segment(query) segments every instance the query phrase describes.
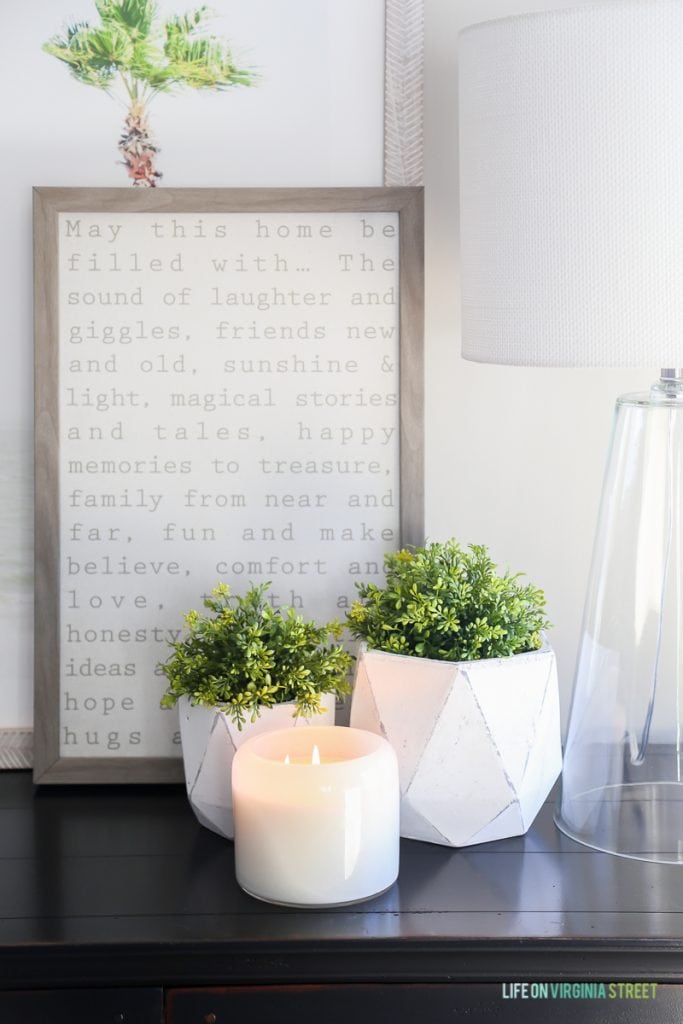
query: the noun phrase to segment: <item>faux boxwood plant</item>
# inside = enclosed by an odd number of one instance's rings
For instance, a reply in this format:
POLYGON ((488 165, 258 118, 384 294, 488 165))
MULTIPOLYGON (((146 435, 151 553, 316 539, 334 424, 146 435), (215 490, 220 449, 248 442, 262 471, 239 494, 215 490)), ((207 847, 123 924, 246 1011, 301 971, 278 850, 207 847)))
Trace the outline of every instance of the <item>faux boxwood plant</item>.
POLYGON ((454 540, 411 549, 405 549, 385 556, 386 583, 382 586, 372 583, 357 584, 359 595, 347 615, 349 626, 354 636, 366 640, 370 648, 437 660, 460 661, 503 657, 537 649, 542 645, 541 631, 549 626, 545 616, 545 596, 539 588, 520 582, 520 574, 499 573, 485 546, 473 544, 464 549, 454 540))
POLYGON ((228 585, 219 584, 203 602, 211 615, 192 611, 185 615, 187 632, 184 638, 172 644, 174 654, 160 667, 170 683, 162 699, 162 707, 173 707, 181 695, 187 695, 193 705, 206 705, 221 709, 241 728, 248 716, 252 722, 259 717, 261 709, 285 702, 295 702, 297 715, 309 716, 322 711, 321 698, 323 694, 343 694, 348 692, 347 674, 353 659, 340 644, 328 641, 339 639, 343 624, 334 621, 321 625, 308 621, 289 606, 273 608, 266 598, 267 584, 251 588, 243 597, 231 594, 228 585))

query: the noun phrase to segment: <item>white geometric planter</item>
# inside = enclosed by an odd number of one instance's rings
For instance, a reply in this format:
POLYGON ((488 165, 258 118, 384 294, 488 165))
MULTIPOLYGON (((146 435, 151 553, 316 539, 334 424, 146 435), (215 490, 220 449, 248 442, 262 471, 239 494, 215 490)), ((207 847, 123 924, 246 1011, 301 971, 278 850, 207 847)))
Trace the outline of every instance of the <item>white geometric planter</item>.
POLYGON ((195 815, 201 825, 229 839, 234 839, 231 782, 232 761, 236 750, 248 739, 263 732, 305 725, 334 725, 335 711, 335 694, 324 694, 321 699, 326 711, 311 718, 293 717, 295 706, 292 702, 261 709, 261 715, 254 723, 247 722, 240 731, 224 713, 213 708, 202 706, 192 706, 188 697, 182 696, 178 702, 180 727, 187 795, 195 815))
POLYGON ((561 770, 559 703, 555 654, 548 645, 537 651, 507 658, 465 662, 444 662, 360 649, 351 712, 351 726, 380 733, 393 745, 398 756, 401 792, 401 834, 405 837, 451 846, 464 846, 522 834, 528 830, 561 770))

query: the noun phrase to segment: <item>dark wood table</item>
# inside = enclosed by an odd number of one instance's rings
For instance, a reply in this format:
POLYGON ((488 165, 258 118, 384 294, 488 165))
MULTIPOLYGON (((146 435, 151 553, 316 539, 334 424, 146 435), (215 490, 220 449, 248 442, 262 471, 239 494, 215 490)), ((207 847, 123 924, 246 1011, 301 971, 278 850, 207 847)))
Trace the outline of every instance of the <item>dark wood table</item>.
POLYGON ((527 836, 458 850, 404 840, 398 885, 377 899, 348 909, 300 911, 261 904, 242 893, 234 879, 232 844, 198 826, 180 787, 50 787, 35 791, 28 772, 0 773, 0 1024, 152 1024, 221 1024, 242 1015, 252 1024, 367 1022, 385 1024, 496 1021, 678 1022, 683 1020, 683 867, 649 864, 592 852, 561 835, 554 826, 550 801, 527 836), (605 998, 571 998, 600 993, 598 982, 605 984, 605 998), (576 983, 575 990, 550 988, 559 983, 576 983))

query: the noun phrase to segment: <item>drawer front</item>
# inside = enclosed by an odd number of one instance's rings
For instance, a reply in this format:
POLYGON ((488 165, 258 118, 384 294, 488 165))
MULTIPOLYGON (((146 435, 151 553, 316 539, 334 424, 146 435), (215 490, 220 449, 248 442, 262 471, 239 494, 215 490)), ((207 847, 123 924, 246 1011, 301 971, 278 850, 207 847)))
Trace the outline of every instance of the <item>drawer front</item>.
POLYGON ((232 1024, 242 1021, 252 1024, 398 1024, 450 1024, 458 1020, 473 1024, 484 1022, 507 1024, 574 1024, 579 1020, 585 1024, 679 1024, 683 1019, 683 986, 659 985, 654 994, 648 985, 649 998, 643 998, 644 990, 621 990, 621 996, 601 998, 575 998, 557 989, 543 999, 543 990, 528 991, 525 999, 520 990, 503 989, 501 984, 406 984, 236 987, 172 990, 167 993, 166 1024, 232 1024))
POLYGON ((0 1024, 161 1024, 163 1016, 163 991, 159 989, 112 989, 52 990, 0 992, 0 1024))

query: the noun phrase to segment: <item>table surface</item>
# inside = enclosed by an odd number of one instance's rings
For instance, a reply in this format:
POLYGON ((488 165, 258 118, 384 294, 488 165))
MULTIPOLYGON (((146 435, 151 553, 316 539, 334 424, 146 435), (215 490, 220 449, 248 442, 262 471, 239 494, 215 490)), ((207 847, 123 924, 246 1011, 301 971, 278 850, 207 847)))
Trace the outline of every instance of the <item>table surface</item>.
POLYGON ((79 984, 109 985, 367 981, 494 981, 547 978, 683 981, 683 866, 650 864, 593 852, 563 836, 552 823, 553 802, 547 802, 527 836, 455 850, 409 840, 402 841, 400 879, 390 891, 371 901, 347 908, 302 911, 265 905, 243 894, 235 882, 232 844, 197 825, 181 787, 33 787, 29 772, 0 772, 0 988, 79 984))

